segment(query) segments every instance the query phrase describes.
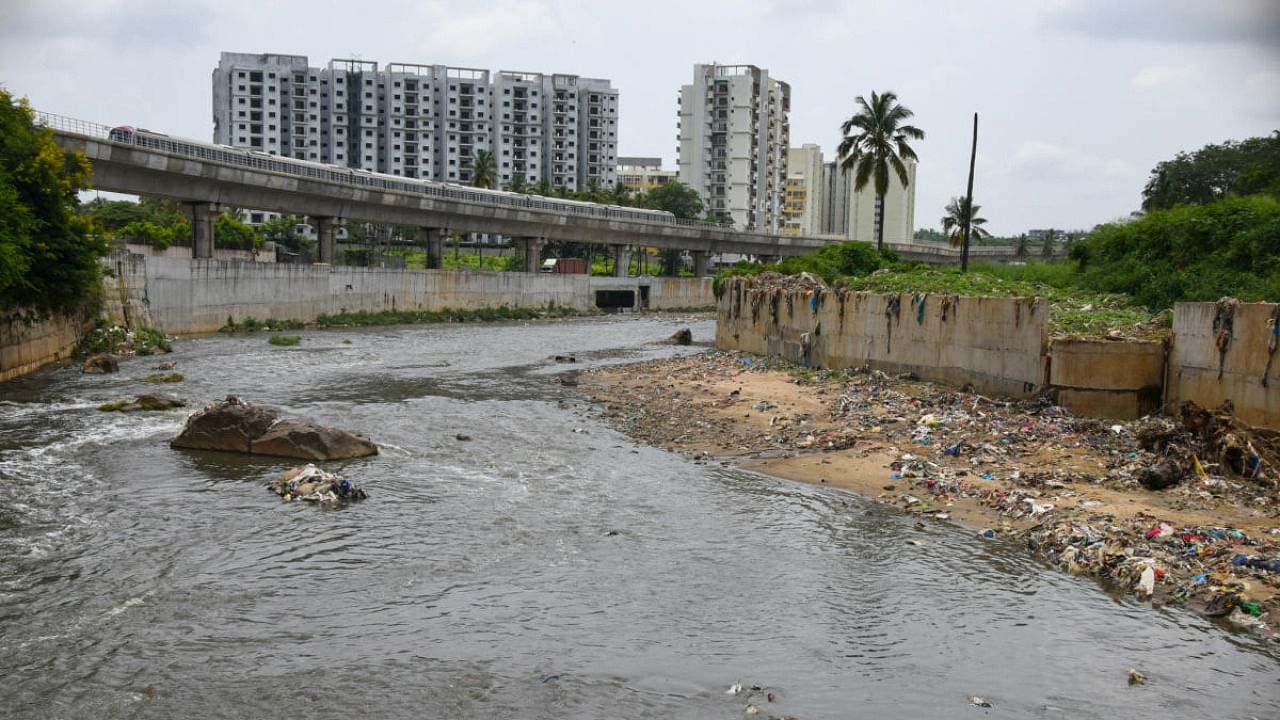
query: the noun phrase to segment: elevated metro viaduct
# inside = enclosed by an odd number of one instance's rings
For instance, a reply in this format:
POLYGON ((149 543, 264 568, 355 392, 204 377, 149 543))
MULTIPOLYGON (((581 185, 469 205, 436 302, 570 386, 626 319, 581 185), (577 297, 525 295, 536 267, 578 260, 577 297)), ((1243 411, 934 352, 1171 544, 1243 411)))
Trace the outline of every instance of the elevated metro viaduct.
MULTIPOLYGON (((92 162, 94 187, 114 192, 170 198, 188 205, 193 221, 193 257, 213 257, 213 223, 224 206, 245 207, 309 217, 317 227, 319 262, 334 262, 336 220, 343 219, 417 227, 426 231, 429 261, 438 268, 448 231, 499 234, 519 239, 524 247, 526 269, 538 267, 541 250, 548 239, 615 246, 618 257, 618 275, 627 272, 631 245, 686 250, 693 254, 696 276, 707 275, 709 255, 721 253, 776 257, 805 255, 845 238, 788 236, 738 231, 696 221, 657 222, 628 218, 584 216, 536 206, 515 207, 490 201, 483 194, 452 185, 447 193, 429 194, 354 185, 276 171, 267 167, 275 159, 236 154, 237 165, 220 160, 227 149, 184 140, 173 145, 179 152, 110 140, 108 127, 40 113, 37 118, 53 130, 55 140, 64 150, 81 152, 92 162)), ((959 252, 951 248, 888 243, 904 259, 937 264, 957 263, 959 252)), ((1012 248, 971 247, 972 258, 1012 259, 1012 248)), ((404 178, 380 176, 395 182, 404 178)))

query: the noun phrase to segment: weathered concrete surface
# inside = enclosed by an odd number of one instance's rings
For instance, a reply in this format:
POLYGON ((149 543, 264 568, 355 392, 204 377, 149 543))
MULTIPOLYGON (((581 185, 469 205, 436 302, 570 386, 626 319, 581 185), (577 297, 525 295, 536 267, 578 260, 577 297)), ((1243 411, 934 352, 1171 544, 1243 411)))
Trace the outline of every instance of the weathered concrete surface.
POLYGON ((552 304, 585 312, 595 307, 596 290, 625 290, 633 293, 633 308, 666 309, 714 306, 711 278, 620 278, 565 274, 477 272, 340 267, 114 255, 109 261, 118 289, 108 293, 107 313, 113 317, 146 315, 148 323, 174 334, 214 333, 230 319, 240 323, 249 318, 312 321, 322 314, 338 314, 343 312, 422 311, 508 307, 540 308, 552 304))
POLYGON ((56 316, 27 325, 17 313, 0 318, 0 382, 27 374, 47 364, 70 357, 73 353, 86 324, 75 318, 56 316))
POLYGON ((972 384, 981 392, 1020 396, 1036 393, 1045 383, 1047 305, 1037 298, 976 298, 936 295, 850 293, 826 290, 755 288, 747 278, 735 278, 725 283, 718 305, 716 347, 751 352, 829 368, 868 366, 891 372, 913 372, 923 379, 957 385, 972 384), (810 351, 805 359, 806 336, 810 351))
POLYGON ((1174 413, 1182 402, 1190 400, 1205 408, 1215 408, 1225 400, 1231 400, 1237 417, 1251 424, 1280 430, 1280 349, 1272 352, 1269 344, 1275 335, 1274 325, 1269 324, 1277 312, 1277 305, 1270 303, 1242 303, 1235 307, 1225 351, 1220 353, 1217 341, 1219 329, 1215 327, 1217 303, 1177 303, 1174 312, 1174 338, 1170 357, 1165 411, 1174 413))
POLYGON ((1160 409, 1164 379, 1165 345, 1162 341, 1054 340, 1050 347, 1050 384, 1059 389, 1058 403, 1079 416, 1128 420, 1145 416, 1160 409))

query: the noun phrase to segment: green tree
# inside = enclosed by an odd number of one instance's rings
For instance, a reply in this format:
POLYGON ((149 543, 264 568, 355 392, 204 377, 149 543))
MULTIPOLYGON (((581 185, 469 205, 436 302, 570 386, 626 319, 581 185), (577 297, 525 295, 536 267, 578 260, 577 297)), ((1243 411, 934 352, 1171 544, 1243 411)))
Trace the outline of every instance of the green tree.
POLYGON ((507 186, 506 190, 510 192, 524 194, 529 191, 529 187, 523 171, 518 171, 512 178, 507 186))
POLYGON ((81 207, 82 213, 92 221, 96 230, 112 234, 133 223, 152 221, 147 211, 140 203, 129 201, 113 201, 100 198, 96 198, 81 207))
POLYGON ((1208 145, 1192 153, 1179 153, 1174 159, 1158 163, 1151 173, 1143 192, 1143 209, 1148 211, 1171 208, 1180 205, 1201 205, 1223 199, 1230 195, 1246 195, 1260 193, 1280 195, 1280 130, 1269 137, 1259 137, 1208 145))
POLYGON ((219 248, 243 250, 256 250, 261 248, 262 238, 251 227, 230 214, 225 213, 218 216, 214 223, 215 248, 219 248))
POLYGON ((981 209, 981 205, 974 204, 970 210, 968 199, 964 197, 953 197, 945 207, 945 214, 941 221, 943 231, 952 247, 959 247, 963 240, 963 229, 967 219, 970 223, 971 228, 970 232, 971 240, 978 241, 985 237, 990 237, 991 233, 981 226, 988 221, 984 218, 976 215, 981 209))
POLYGON ((533 195, 548 197, 553 195, 553 190, 549 181, 545 179, 542 179, 530 189, 529 193, 533 195))
POLYGON ((627 207, 632 205, 632 195, 631 190, 624 185, 621 181, 617 181, 610 192, 608 203, 617 206, 627 207))
POLYGON ((1041 255, 1044 257, 1049 257, 1053 255, 1054 249, 1054 244, 1057 239, 1057 231, 1051 228, 1045 232, 1041 249, 1041 255))
POLYGON ((493 188, 496 181, 496 162, 494 156, 489 151, 481 149, 476 151, 468 166, 472 176, 471 181, 472 186, 480 188, 493 188))
POLYGON ((87 187, 92 168, 83 154, 63 152, 54 142, 51 130, 35 126, 33 113, 24 100, 15 100, 10 93, 0 88, 0 308, 7 310, 26 307, 42 311, 75 312, 100 289, 101 270, 97 260, 109 250, 105 238, 89 235, 90 221, 78 212, 77 192, 87 187))
POLYGON ((842 138, 837 151, 841 170, 845 172, 854 171, 854 190, 861 190, 874 180, 877 214, 881 220, 877 224, 877 249, 883 251, 884 225, 883 221, 884 197, 888 191, 891 168, 905 188, 910 183, 904 160, 917 161, 918 157, 906 140, 922 140, 926 135, 921 129, 903 123, 913 116, 913 112, 897 102, 897 95, 889 90, 880 95, 873 91, 870 104, 860 95, 854 100, 861 109, 841 125, 842 138))
POLYGON ((1029 244, 1027 235, 1023 232, 1018 238, 1015 244, 1015 257, 1022 259, 1026 258, 1029 254, 1029 244))
POLYGON ((703 214, 703 202, 695 189, 677 181, 673 181, 654 188, 640 197, 639 202, 643 207, 666 211, 681 219, 697 219, 703 214))
POLYGON ((303 234, 297 232, 297 226, 304 223, 304 219, 293 215, 284 215, 274 217, 259 225, 258 230, 264 241, 272 241, 290 253, 299 254, 309 250, 314 247, 314 241, 303 234))

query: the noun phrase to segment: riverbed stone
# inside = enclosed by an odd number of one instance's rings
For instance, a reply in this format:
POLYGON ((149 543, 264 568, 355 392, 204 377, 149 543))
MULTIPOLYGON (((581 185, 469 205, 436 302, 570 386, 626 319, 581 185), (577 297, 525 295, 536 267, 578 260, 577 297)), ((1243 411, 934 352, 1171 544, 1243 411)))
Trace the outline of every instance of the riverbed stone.
POLYGON ((155 393, 139 395, 134 400, 119 400, 99 406, 99 410, 106 411, 132 412, 143 411, 159 411, 182 407, 186 405, 186 401, 172 394, 155 393))
POLYGON ((276 422, 278 415, 274 410, 250 405, 234 397, 229 397, 226 401, 215 403, 192 415, 183 429, 171 442, 172 448, 219 450, 250 453, 252 441, 262 436, 276 422))
POLYGON ((118 372, 119 368, 118 363, 118 358, 114 355, 107 353, 96 353, 85 358, 82 368, 83 374, 105 374, 118 372))
POLYGON ((251 441, 249 451, 254 454, 288 457, 310 460, 332 460, 370 456, 378 453, 378 447, 365 437, 341 429, 295 420, 281 420, 273 425, 261 436, 251 441))

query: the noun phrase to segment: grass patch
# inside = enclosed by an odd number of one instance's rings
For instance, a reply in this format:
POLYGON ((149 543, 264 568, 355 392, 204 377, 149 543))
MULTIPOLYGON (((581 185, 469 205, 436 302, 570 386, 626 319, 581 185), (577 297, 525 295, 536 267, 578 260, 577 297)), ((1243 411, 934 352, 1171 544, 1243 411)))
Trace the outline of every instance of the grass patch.
POLYGON ((291 335, 274 335, 269 338, 269 344, 276 346, 295 346, 300 344, 301 340, 301 336, 291 335))
POLYGON ((314 325, 323 328, 335 328, 413 324, 478 322, 508 320, 542 319, 572 317, 597 313, 582 312, 566 307, 549 304, 542 308, 514 308, 506 306, 471 310, 446 309, 438 311, 395 311, 343 313, 335 315, 320 315, 314 325))
POLYGON ((233 318, 229 316, 225 325, 218 332, 230 333, 277 332, 288 330, 297 330, 305 328, 307 324, 302 321, 289 319, 283 320, 268 319, 260 321, 251 317, 237 323, 233 318))
MULTIPOLYGON (((1020 279, 1007 279, 983 272, 960 273, 958 269, 948 268, 882 274, 850 279, 848 283, 851 289, 872 292, 955 294, 972 297, 1042 297, 1050 307, 1049 330, 1051 335, 1069 337, 1098 337, 1116 328, 1142 336, 1161 337, 1167 325, 1164 319, 1137 305, 1127 295, 1094 293, 1070 287, 1056 287, 1047 283, 1020 279)), ((1008 274, 1016 276, 1018 272, 1026 272, 1029 277, 1041 276, 1059 280, 1053 276, 1053 271, 1034 268, 1030 271, 1014 270, 1008 274)))
POLYGON ((157 373, 149 375, 143 378, 144 382, 156 384, 177 383, 185 380, 184 374, 174 372, 172 373, 157 373))

